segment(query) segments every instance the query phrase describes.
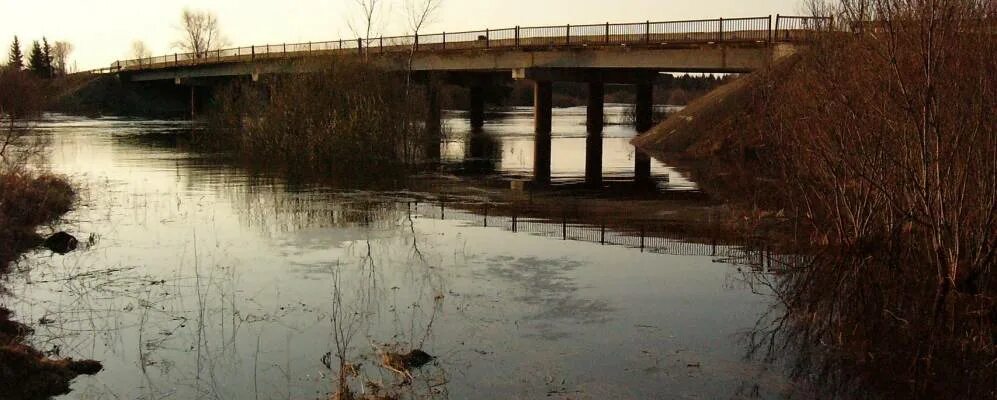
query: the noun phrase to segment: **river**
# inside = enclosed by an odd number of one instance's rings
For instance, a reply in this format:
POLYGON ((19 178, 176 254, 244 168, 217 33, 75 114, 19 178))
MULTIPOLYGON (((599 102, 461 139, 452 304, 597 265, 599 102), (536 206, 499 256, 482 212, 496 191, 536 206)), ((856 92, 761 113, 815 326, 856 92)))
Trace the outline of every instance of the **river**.
MULTIPOLYGON (((29 255, 7 279, 8 292, 0 301, 36 330, 30 342, 53 355, 102 360, 105 370, 96 376, 77 378, 67 399, 328 399, 338 376, 323 364, 342 346, 361 376, 407 398, 510 399, 782 398, 797 391, 780 367, 747 359, 743 339, 774 301, 760 281, 771 274, 736 263, 737 248, 712 249, 715 255, 681 255, 682 241, 667 241, 663 251, 607 244, 509 228, 509 221, 465 208, 451 211, 432 202, 433 193, 348 190, 287 183, 257 175, 161 140, 191 128, 186 122, 105 118, 93 119, 50 115, 38 130, 51 138, 48 169, 70 176, 82 189, 79 206, 52 230, 65 230, 79 237, 83 248, 64 257, 41 251, 29 255), (414 382, 400 387, 398 375, 379 367, 378 353, 385 345, 401 349, 420 348, 437 359, 414 372, 414 382)), ((532 166, 532 120, 527 110, 513 109, 494 116, 483 133, 469 133, 462 113, 447 113, 450 136, 442 154, 453 172, 516 178, 528 177, 532 166)), ((556 111, 552 169, 555 183, 584 179, 584 108, 556 111)), ((607 180, 626 180, 633 176, 632 128, 613 124, 606 129, 604 166, 607 180)), ((651 170, 661 191, 695 191, 695 183, 655 160, 651 170)), ((622 114, 622 107, 608 107, 609 120, 622 114)), ((617 239, 629 234, 610 232, 617 239)))

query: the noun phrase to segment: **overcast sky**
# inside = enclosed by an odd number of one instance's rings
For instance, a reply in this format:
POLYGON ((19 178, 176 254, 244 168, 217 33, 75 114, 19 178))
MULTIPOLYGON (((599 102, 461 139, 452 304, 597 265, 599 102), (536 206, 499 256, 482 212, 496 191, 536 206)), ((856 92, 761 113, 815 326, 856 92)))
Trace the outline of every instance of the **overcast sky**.
MULTIPOLYGON (((106 66, 119 59, 130 58, 132 41, 142 40, 154 54, 172 54, 175 50, 172 45, 178 36, 179 15, 184 7, 213 11, 218 15, 225 37, 232 45, 243 46, 271 43, 321 41, 353 36, 346 22, 358 13, 354 0, 0 0, 0 58, 4 63, 14 34, 20 36, 23 51, 27 53, 31 41, 46 35, 50 42, 65 40, 75 44, 75 51, 71 58, 81 70, 106 66)), ((616 22, 658 21, 726 17, 764 16, 772 14, 796 14, 801 12, 800 0, 467 0, 443 0, 443 5, 434 21, 423 32, 453 31, 533 25, 550 25, 616 22)), ((388 35, 407 33, 404 12, 404 0, 381 0, 387 3, 383 32, 388 35)))

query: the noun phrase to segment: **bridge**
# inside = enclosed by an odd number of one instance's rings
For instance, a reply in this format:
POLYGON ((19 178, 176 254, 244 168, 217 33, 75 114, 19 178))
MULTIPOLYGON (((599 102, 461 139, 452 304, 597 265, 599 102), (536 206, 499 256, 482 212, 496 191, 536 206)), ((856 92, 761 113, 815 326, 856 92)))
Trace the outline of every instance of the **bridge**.
MULTIPOLYGON (((536 139, 534 177, 538 183, 550 183, 552 107, 552 83, 559 81, 581 82, 589 84, 587 128, 589 137, 586 153, 586 181, 601 185, 604 90, 605 84, 628 84, 636 87, 635 122, 638 133, 652 129, 654 84, 667 77, 662 73, 746 73, 766 67, 795 51, 832 22, 827 18, 772 15, 761 17, 657 22, 521 27, 460 32, 240 47, 193 53, 182 53, 115 62, 111 67, 90 72, 97 74, 114 74, 129 82, 170 82, 191 87, 192 111, 195 87, 217 79, 248 77, 255 81, 262 75, 306 72, 310 64, 296 61, 334 57, 360 57, 387 69, 408 70, 419 75, 429 88, 427 127, 438 132, 441 118, 436 83, 445 82, 468 87, 470 91, 470 119, 473 130, 484 126, 484 87, 507 79, 534 81, 534 106, 536 139)), ((638 153, 634 172, 638 181, 650 179, 650 157, 638 153)), ((439 157, 437 145, 435 150, 429 157, 439 157)))

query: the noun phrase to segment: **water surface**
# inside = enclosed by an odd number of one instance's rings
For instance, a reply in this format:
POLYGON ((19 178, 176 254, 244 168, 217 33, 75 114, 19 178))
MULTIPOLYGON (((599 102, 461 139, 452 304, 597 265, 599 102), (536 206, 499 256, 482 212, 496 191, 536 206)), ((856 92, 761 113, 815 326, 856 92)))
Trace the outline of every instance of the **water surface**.
MULTIPOLYGON (((409 398, 497 399, 522 398, 604 399, 691 398, 778 398, 794 391, 780 371, 746 359, 739 334, 749 331, 772 301, 744 268, 714 256, 678 255, 596 243, 511 231, 506 222, 485 225, 472 212, 438 213, 432 193, 351 191, 287 185, 148 139, 189 129, 185 123, 120 119, 87 119, 53 116, 40 129, 52 137, 50 169, 70 175, 83 189, 80 206, 59 227, 80 237, 84 248, 67 256, 32 253, 8 279, 9 294, 0 301, 37 330, 32 343, 51 354, 101 360, 106 369, 96 376, 78 378, 66 399, 328 399, 336 375, 322 361, 348 335, 348 358, 361 366, 362 379, 376 382, 409 398), (416 372, 413 384, 398 387, 398 376, 378 367, 377 349, 384 345, 422 349, 439 358, 416 372)), ((531 120, 517 109, 485 129, 497 151, 486 153, 496 175, 529 175, 531 120)), ((554 175, 569 180, 584 176, 584 159, 570 154, 585 141, 577 110, 564 110, 555 120, 554 175)), ((632 132, 621 126, 606 128, 606 175, 625 179, 633 170, 632 132)), ((455 135, 444 151, 451 163, 464 163, 470 143, 459 113, 447 119, 455 135)), ((695 185, 657 162, 653 168, 662 185, 691 190, 695 185)), ((736 248, 722 248, 717 254, 739 254, 736 248)))

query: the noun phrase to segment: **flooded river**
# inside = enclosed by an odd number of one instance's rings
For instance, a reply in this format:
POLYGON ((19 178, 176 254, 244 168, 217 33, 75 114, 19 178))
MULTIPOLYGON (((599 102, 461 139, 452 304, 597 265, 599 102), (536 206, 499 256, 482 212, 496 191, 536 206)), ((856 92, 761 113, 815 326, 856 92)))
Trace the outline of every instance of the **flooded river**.
MULTIPOLYGON (((252 176, 240 169, 148 139, 190 129, 184 122, 51 117, 39 130, 52 138, 50 169, 69 176, 83 188, 79 206, 57 228, 79 236, 83 249, 62 257, 46 252, 31 253, 7 279, 8 292, 0 301, 36 330, 31 343, 53 355, 101 360, 106 368, 98 376, 77 378, 68 399, 328 399, 338 377, 326 364, 338 364, 337 349, 343 348, 360 377, 404 398, 511 399, 781 398, 795 391, 779 368, 746 359, 742 335, 750 331, 773 301, 762 286, 752 284, 761 273, 718 255, 739 253, 736 248, 711 249, 703 255, 670 250, 695 245, 669 241, 662 251, 609 244, 534 233, 467 209, 451 212, 432 203, 433 193, 352 191, 295 185, 252 176), (399 375, 380 367, 378 355, 386 347, 423 350, 437 358, 401 387, 399 375)), ((528 177, 532 166, 532 119, 527 111, 516 109, 490 120, 483 133, 468 133, 460 112, 448 116, 451 136, 442 154, 455 170, 507 177, 528 177)), ((584 178, 584 109, 564 109, 555 114, 552 170, 556 182, 584 178)), ((604 162, 606 179, 627 180, 633 173, 632 130, 621 125, 607 127, 604 162)), ((657 161, 651 169, 662 190, 694 190, 696 185, 657 161)))

